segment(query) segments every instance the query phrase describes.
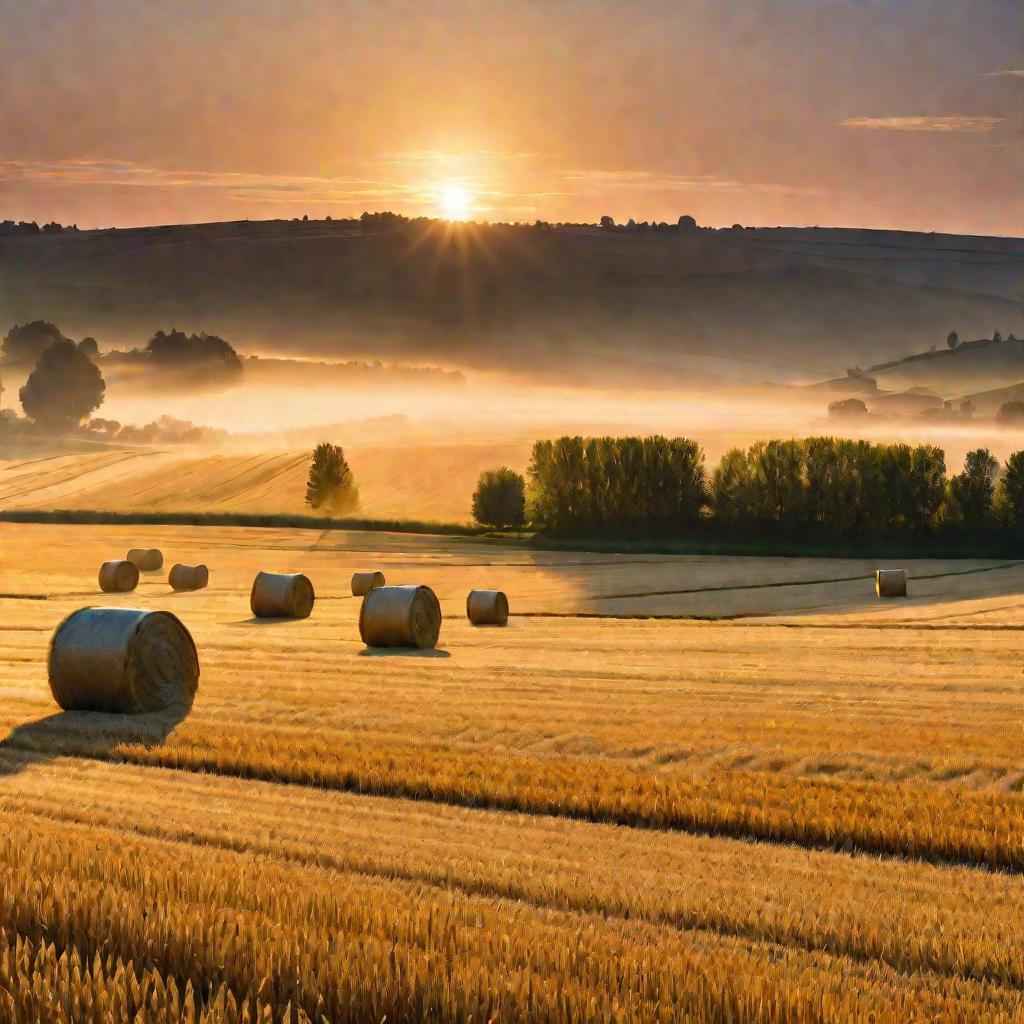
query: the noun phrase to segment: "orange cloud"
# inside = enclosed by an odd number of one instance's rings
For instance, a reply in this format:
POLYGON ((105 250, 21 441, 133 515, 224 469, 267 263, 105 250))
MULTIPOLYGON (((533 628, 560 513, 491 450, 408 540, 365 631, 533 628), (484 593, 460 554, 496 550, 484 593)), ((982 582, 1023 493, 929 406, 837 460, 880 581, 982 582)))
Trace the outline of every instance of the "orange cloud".
POLYGON ((918 116, 902 117, 861 117, 849 118, 839 123, 843 127, 909 132, 960 133, 975 133, 988 132, 1003 121, 1001 117, 979 116, 918 116))

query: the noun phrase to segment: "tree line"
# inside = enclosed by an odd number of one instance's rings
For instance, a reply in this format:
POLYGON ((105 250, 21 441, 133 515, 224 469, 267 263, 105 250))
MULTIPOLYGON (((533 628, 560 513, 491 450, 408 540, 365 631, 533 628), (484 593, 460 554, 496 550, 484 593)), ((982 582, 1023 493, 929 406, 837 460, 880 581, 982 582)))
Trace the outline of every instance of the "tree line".
POLYGON ((709 473, 702 448, 691 439, 658 437, 564 437, 536 442, 525 479, 507 468, 483 474, 474 497, 474 516, 481 524, 511 529, 530 523, 535 529, 559 535, 673 535, 705 522, 731 532, 793 534, 831 534, 1024 531, 1024 452, 1013 453, 1003 466, 985 447, 967 453, 962 472, 948 476, 944 450, 932 445, 884 444, 830 437, 764 441, 728 451, 709 473))

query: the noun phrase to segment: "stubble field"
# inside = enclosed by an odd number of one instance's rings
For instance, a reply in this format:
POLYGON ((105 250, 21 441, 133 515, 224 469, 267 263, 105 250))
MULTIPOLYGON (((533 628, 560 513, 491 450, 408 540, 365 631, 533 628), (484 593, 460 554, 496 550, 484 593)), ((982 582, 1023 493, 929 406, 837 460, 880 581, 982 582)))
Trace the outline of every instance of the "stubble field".
POLYGON ((1024 944, 1020 939, 1024 822, 1021 698, 1024 564, 1001 562, 911 562, 908 601, 876 602, 867 561, 594 555, 529 551, 467 539, 329 531, 0 525, 0 819, 0 1019, 54 1021, 158 1020, 465 1021, 1024 1021, 1024 944), (69 611, 93 603, 173 610, 196 637, 202 669, 198 698, 184 721, 59 713, 46 687, 46 648, 54 628, 69 611), (436 589, 446 616, 437 652, 367 652, 359 640, 349 576, 365 567, 436 589), (99 595, 94 579, 99 562, 138 545, 162 547, 166 560, 209 563, 212 583, 203 593, 172 595, 164 573, 145 575, 134 595, 99 595), (308 572, 319 597, 308 621, 253 621, 247 591, 257 569, 308 572), (471 628, 463 617, 464 593, 473 586, 502 586, 515 613, 507 630, 471 628))

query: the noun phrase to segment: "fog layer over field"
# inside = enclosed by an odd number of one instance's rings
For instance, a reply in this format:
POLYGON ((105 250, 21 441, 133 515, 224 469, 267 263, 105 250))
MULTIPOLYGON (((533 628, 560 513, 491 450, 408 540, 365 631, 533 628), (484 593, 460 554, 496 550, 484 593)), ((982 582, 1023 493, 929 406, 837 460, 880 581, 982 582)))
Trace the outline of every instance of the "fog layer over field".
MULTIPOLYGON (((496 377, 472 376, 463 386, 447 388, 335 388, 244 386, 218 394, 134 395, 122 388, 112 392, 98 414, 124 422, 145 423, 166 414, 240 435, 257 435, 261 447, 289 447, 300 437, 318 435, 346 446, 386 442, 454 443, 479 440, 528 441, 561 434, 608 435, 657 433, 698 439, 711 461, 733 445, 748 445, 759 438, 828 434, 877 440, 935 444, 946 449, 951 469, 958 466, 965 450, 984 445, 1003 455, 1024 446, 1024 434, 998 428, 989 418, 950 423, 878 416, 855 422, 838 422, 827 417, 828 394, 772 387, 684 392, 577 389, 538 385, 530 387, 496 377)), ((237 441, 246 446, 258 439, 240 436, 237 441)))

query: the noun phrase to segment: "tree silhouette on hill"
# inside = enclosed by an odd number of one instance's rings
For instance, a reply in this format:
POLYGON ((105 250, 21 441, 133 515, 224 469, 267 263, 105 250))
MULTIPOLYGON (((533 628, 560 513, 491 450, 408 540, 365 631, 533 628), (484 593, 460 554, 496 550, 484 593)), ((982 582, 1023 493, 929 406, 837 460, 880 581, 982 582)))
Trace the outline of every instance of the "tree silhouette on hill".
POLYGON ((73 429, 91 412, 102 404, 106 387, 99 369, 73 342, 66 339, 53 344, 43 352, 18 395, 26 415, 47 431, 58 433, 73 429))

